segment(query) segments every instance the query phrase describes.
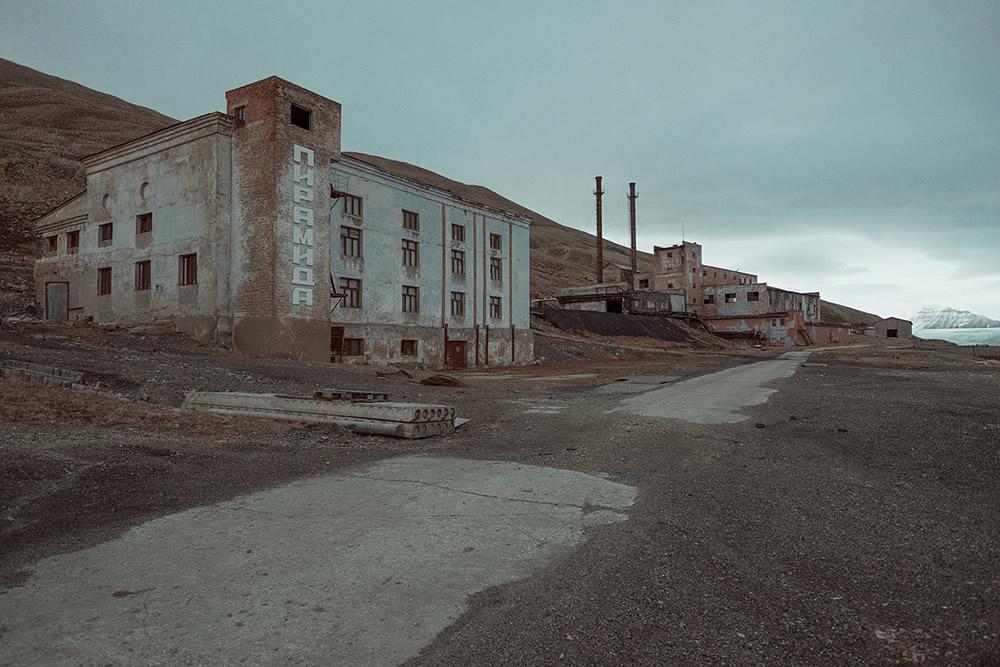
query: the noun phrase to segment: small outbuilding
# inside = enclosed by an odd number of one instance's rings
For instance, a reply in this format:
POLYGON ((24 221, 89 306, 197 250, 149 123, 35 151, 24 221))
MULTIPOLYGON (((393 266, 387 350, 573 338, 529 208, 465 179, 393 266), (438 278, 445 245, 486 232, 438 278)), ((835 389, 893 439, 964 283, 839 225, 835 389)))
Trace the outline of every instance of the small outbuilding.
POLYGON ((875 330, 875 336, 879 338, 912 338, 912 322, 904 319, 893 317, 889 317, 878 321, 874 324, 875 330))

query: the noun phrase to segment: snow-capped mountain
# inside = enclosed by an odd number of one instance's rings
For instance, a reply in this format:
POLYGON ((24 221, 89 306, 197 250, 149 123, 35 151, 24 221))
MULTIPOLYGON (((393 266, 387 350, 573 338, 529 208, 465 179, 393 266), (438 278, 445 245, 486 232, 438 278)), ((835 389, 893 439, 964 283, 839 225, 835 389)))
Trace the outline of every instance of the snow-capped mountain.
POLYGON ((957 310, 952 308, 936 309, 924 308, 915 314, 912 319, 913 329, 944 329, 967 328, 1000 328, 1000 321, 995 320, 966 311, 957 310))

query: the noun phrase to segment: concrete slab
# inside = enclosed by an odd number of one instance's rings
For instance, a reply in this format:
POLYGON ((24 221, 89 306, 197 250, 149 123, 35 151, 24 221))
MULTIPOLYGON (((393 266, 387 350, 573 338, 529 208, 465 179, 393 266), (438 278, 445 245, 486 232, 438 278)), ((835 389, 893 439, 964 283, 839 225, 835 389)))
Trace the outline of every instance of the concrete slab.
POLYGON ((266 664, 390 665, 414 655, 463 612, 468 596, 487 587, 526 577, 583 541, 587 526, 624 520, 636 494, 635 488, 583 473, 512 463, 412 456, 391 459, 369 467, 308 480, 151 521, 104 545, 40 561, 26 585, 0 594, 3 663, 20 665, 149 664, 266 664))
POLYGON ((768 382, 793 375, 809 355, 811 351, 795 351, 786 353, 775 359, 732 368, 688 380, 650 391, 623 400, 622 405, 614 410, 655 417, 672 418, 701 424, 734 423, 746 420, 748 416, 737 413, 740 408, 765 402, 776 389, 763 385, 768 382))

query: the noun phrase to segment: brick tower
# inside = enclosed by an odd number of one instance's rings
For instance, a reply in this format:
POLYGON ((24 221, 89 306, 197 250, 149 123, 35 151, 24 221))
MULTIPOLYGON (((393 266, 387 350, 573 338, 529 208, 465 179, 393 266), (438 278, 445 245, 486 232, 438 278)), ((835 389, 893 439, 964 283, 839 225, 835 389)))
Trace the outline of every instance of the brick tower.
POLYGON ((235 118, 232 147, 232 259, 230 286, 233 296, 233 349, 242 353, 319 361, 330 361, 330 223, 330 162, 340 158, 341 132, 341 105, 281 79, 272 77, 227 92, 227 113, 235 118))

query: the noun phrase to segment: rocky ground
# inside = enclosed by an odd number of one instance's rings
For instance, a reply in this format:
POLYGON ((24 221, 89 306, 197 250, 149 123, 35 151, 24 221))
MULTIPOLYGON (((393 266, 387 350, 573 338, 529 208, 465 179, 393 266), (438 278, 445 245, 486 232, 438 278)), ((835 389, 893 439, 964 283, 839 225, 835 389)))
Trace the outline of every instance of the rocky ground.
POLYGON ((620 399, 602 389, 620 377, 651 374, 690 377, 775 356, 775 351, 685 348, 641 338, 617 345, 615 339, 574 338, 557 331, 539 331, 536 350, 544 362, 527 368, 461 374, 465 387, 428 387, 415 382, 432 371, 409 367, 413 378, 377 376, 383 369, 246 358, 199 345, 182 336, 89 325, 18 323, 0 332, 0 358, 34 361, 83 371, 92 390, 53 389, 7 380, 0 382, 0 513, 0 584, 17 587, 37 559, 103 542, 150 518, 353 465, 413 452, 535 464, 604 474, 640 489, 628 521, 589 529, 586 543, 536 576, 475 595, 469 610, 411 664, 727 664, 888 664, 910 662, 994 665, 1000 657, 1000 526, 997 475, 1000 470, 1000 363, 957 356, 952 346, 918 343, 917 348, 873 347, 817 352, 764 404, 744 409, 750 419, 736 424, 702 425, 609 412, 620 399), (187 389, 306 393, 326 386, 388 391, 394 399, 448 403, 473 420, 450 437, 413 441, 356 435, 337 428, 184 413, 176 409, 187 389))

